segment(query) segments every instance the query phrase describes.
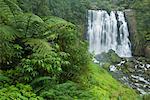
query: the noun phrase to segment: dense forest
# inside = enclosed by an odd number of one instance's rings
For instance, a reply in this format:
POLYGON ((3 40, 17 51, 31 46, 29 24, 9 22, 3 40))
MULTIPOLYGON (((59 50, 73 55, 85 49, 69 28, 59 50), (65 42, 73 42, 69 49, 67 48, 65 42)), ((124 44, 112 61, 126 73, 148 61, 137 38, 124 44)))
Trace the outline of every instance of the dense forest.
POLYGON ((134 56, 141 56, 146 58, 149 62, 150 56, 150 10, 150 0, 0 0, 0 100, 69 100, 147 100, 150 96, 146 95, 140 96, 138 92, 122 84, 111 76, 111 74, 105 69, 97 65, 92 62, 93 55, 88 52, 88 42, 85 35, 87 30, 87 9, 99 10, 103 9, 109 11, 116 10, 120 10, 131 9, 135 12, 134 17, 136 20, 136 32, 129 38, 131 38, 133 53, 134 56))

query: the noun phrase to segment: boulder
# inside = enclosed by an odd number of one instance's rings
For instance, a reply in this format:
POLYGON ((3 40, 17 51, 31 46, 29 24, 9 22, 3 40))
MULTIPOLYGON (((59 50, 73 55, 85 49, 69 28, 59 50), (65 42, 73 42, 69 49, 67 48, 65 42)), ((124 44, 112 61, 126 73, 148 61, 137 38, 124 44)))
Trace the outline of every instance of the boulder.
POLYGON ((96 60, 100 61, 101 62, 108 62, 112 64, 116 64, 120 62, 121 62, 121 58, 114 52, 116 51, 111 50, 110 49, 108 53, 106 53, 104 52, 95 56, 96 60))

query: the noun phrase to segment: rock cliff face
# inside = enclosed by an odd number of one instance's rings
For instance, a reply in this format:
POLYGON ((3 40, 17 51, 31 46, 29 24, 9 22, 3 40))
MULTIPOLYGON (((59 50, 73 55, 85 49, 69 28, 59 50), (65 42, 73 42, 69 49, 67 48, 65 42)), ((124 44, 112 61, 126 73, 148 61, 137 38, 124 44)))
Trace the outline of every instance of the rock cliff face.
POLYGON ((150 59, 150 43, 147 43, 145 47, 144 52, 145 57, 146 57, 150 59))
MULTIPOLYGON (((129 30, 130 34, 130 38, 132 45, 132 52, 134 56, 144 56, 148 58, 149 60, 150 58, 150 44, 148 38, 149 40, 150 35, 148 33, 148 35, 143 32, 139 32, 138 29, 139 28, 141 28, 137 26, 138 22, 136 18, 137 16, 136 11, 135 11, 131 9, 126 9, 128 10, 124 10, 126 18, 128 22, 129 30)), ((143 22, 142 24, 144 24, 143 22)))
MULTIPOLYGON (((138 32, 137 29, 137 23, 138 23, 136 19, 136 12, 135 11, 131 9, 126 9, 128 10, 124 10, 126 18, 127 19, 130 33, 130 38, 132 45, 132 52, 134 56, 144 56, 145 54, 144 50, 145 48, 145 37, 144 39, 145 36, 144 35, 146 34, 138 32)), ((147 50, 146 51, 147 53, 147 50)))

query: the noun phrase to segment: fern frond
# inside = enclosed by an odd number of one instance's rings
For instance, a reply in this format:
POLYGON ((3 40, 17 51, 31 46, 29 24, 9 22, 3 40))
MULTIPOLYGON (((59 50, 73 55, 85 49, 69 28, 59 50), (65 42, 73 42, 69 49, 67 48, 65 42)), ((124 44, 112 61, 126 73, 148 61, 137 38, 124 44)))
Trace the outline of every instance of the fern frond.
POLYGON ((46 55, 50 53, 53 49, 48 42, 42 39, 38 39, 28 38, 29 39, 25 39, 24 41, 26 45, 30 45, 33 49, 34 52, 39 54, 46 55))
POLYGON ((10 41, 15 40, 16 37, 21 37, 21 36, 15 29, 11 27, 6 25, 1 25, 0 23, 0 42, 4 42, 4 39, 6 41, 10 41))
POLYGON ((43 19, 45 22, 46 23, 51 25, 49 26, 52 26, 58 24, 62 24, 67 23, 65 24, 69 23, 65 20, 61 18, 53 16, 46 16, 48 17, 44 17, 43 19))
POLYGON ((30 13, 23 13, 25 14, 21 14, 16 16, 16 21, 17 25, 16 28, 19 29, 23 34, 24 32, 24 36, 27 37, 31 37, 35 34, 38 35, 36 34, 41 34, 41 31, 44 26, 43 23, 44 23, 42 19, 40 17, 30 13))
POLYGON ((1 74, 0 75, 0 82, 4 81, 8 81, 11 80, 7 77, 1 74))
POLYGON ((64 27, 68 26, 74 28, 75 26, 75 25, 71 23, 64 20, 64 19, 52 16, 48 16, 48 17, 43 18, 44 22, 48 25, 49 28, 55 27, 60 28, 60 27, 64 27))
POLYGON ((53 40, 59 37, 57 36, 63 33, 69 34, 72 33, 68 31, 72 30, 73 32, 76 28, 77 27, 73 24, 64 20, 64 19, 52 16, 48 16, 43 18, 44 21, 47 25, 47 31, 42 35, 45 35, 48 40, 53 40))
POLYGON ((16 4, 9 0, 0 0, 0 19, 1 17, 0 22, 2 23, 6 23, 4 24, 10 25, 14 24, 15 20, 15 16, 18 14, 22 14, 22 11, 16 4))
POLYGON ((19 51, 15 51, 14 45, 15 46, 13 43, 14 41, 17 37, 21 37, 21 36, 15 29, 11 27, 6 25, 1 25, 0 23, 0 63, 4 63, 2 64, 7 63, 9 64, 11 62, 12 58, 16 56, 16 54, 15 56, 16 52, 17 52, 19 51))

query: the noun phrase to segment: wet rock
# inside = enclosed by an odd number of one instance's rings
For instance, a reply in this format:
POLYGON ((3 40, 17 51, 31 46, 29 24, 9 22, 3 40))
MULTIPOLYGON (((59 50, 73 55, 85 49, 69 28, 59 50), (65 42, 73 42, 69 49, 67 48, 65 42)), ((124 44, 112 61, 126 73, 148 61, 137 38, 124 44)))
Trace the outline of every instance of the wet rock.
POLYGON ((145 74, 149 76, 150 76, 150 67, 146 72, 145 70, 145 74))
POLYGON ((115 65, 110 66, 110 70, 112 74, 114 77, 115 78, 120 81, 124 84, 127 85, 132 88, 138 90, 136 91, 140 91, 138 92, 143 95, 148 94, 150 93, 150 64, 145 58, 141 57, 139 58, 137 58, 125 59, 119 63, 117 64, 113 64, 115 65))
POLYGON ((116 66, 112 65, 109 67, 109 69, 111 72, 115 72, 117 70, 116 66))
POLYGON ((150 68, 150 64, 146 64, 146 68, 150 69, 148 68, 150 68))
POLYGON ((95 56, 95 59, 99 61, 100 62, 108 62, 112 64, 115 64, 121 62, 121 58, 114 52, 116 51, 111 50, 110 49, 108 53, 104 53, 104 52, 95 56))
POLYGON ((94 58, 92 60, 95 64, 99 64, 99 61, 94 58))
POLYGON ((143 90, 144 89, 137 88, 137 89, 140 93, 144 95, 148 93, 143 90))
POLYGON ((129 72, 131 72, 132 73, 136 71, 134 69, 129 67, 130 68, 127 68, 129 72))
POLYGON ((147 81, 142 77, 131 75, 131 77, 137 80, 145 83, 146 84, 150 85, 150 83, 147 81))
POLYGON ((127 61, 122 60, 121 62, 117 64, 117 66, 121 66, 127 61))

